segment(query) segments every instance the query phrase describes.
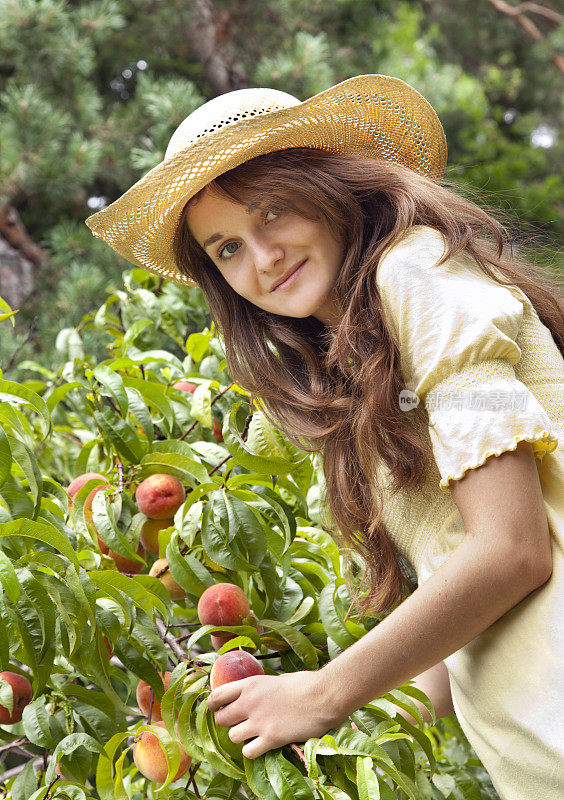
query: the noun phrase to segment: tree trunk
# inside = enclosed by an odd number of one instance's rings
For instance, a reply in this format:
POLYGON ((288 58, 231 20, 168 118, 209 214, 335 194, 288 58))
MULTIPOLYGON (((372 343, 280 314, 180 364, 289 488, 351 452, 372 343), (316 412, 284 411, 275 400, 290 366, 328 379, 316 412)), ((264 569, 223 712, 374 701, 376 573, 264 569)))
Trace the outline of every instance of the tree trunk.
POLYGON ((47 254, 30 238, 25 229, 15 208, 8 205, 0 209, 0 294, 12 308, 17 309, 21 307, 34 291, 36 271, 45 267, 48 262, 47 254))

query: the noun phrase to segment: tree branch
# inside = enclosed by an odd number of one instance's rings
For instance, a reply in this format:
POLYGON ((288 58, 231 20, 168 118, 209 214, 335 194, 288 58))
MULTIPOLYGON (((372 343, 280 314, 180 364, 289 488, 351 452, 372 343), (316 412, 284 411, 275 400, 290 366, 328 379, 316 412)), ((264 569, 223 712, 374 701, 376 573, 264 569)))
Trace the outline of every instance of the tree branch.
MULTIPOLYGON (((513 6, 504 0, 489 0, 490 4, 496 9, 513 20, 518 25, 528 32, 533 39, 538 42, 547 40, 545 36, 534 22, 524 15, 525 12, 535 13, 548 19, 554 24, 559 25, 564 24, 564 15, 547 8, 536 3, 526 2, 521 3, 517 6, 513 6)), ((564 56, 551 50, 550 55, 551 59, 560 71, 564 73, 564 56)))
POLYGON ((201 65, 214 95, 219 95, 236 89, 249 87, 249 82, 241 64, 235 62, 235 56, 230 45, 228 30, 228 26, 221 24, 220 16, 212 0, 194 0, 188 5, 190 9, 188 18, 182 25, 183 33, 195 58, 201 65))

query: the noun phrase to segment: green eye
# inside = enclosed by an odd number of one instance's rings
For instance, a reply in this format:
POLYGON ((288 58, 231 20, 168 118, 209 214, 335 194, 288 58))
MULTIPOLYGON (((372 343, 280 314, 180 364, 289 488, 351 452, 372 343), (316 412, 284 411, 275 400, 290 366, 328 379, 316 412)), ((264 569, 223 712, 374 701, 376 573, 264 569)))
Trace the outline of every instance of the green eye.
POLYGON ((266 213, 265 217, 266 221, 271 221, 273 220, 269 219, 269 215, 273 215, 274 218, 278 217, 279 215, 280 214, 274 211, 270 210, 266 213))
POLYGON ((235 255, 239 246, 237 242, 229 242, 220 249, 217 256, 221 259, 227 260, 234 255, 235 255), (230 247, 235 247, 236 249, 232 251, 226 249, 230 247), (227 252, 227 256, 223 256, 225 252, 227 252))

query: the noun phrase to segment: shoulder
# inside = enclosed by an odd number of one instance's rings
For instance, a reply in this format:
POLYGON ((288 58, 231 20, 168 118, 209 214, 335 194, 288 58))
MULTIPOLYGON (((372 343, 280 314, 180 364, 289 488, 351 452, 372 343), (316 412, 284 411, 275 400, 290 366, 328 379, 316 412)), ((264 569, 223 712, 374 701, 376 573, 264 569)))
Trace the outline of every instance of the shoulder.
MULTIPOLYGON (((417 225, 409 228, 385 250, 380 259, 377 271, 377 287, 382 290, 391 289, 398 283, 411 283, 419 278, 426 279, 431 269, 436 272, 439 268, 438 263, 447 251, 447 243, 441 232, 431 227, 422 225, 417 225)), ((459 264, 465 264, 469 267, 472 260, 466 253, 457 253, 441 266, 443 272, 451 270, 459 264)))
POLYGON ((447 241, 440 231, 428 226, 418 225, 410 228, 384 251, 377 268, 376 284, 384 304, 396 308, 415 303, 419 306, 423 303, 428 308, 435 308, 446 303, 449 308, 462 312, 466 309, 475 313, 500 314, 521 317, 524 307, 531 302, 518 287, 502 285, 488 275, 468 251, 460 250, 439 264, 447 251, 447 241))

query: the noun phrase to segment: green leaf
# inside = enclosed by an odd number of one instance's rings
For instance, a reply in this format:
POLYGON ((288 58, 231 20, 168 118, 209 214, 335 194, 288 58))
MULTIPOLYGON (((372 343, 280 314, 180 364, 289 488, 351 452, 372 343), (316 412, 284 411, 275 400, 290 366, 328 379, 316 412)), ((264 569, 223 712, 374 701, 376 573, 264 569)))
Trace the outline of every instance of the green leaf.
POLYGON ((118 453, 130 464, 138 464, 147 452, 147 445, 139 439, 139 437, 134 428, 125 420, 121 418, 107 407, 105 407, 101 410, 95 410, 92 416, 106 439, 112 443, 118 453))
MULTIPOLYGON (((269 455, 269 450, 265 453, 257 453, 244 441, 237 427, 236 420, 238 409, 245 403, 236 403, 224 420, 223 430, 224 444, 237 462, 251 471, 272 474, 285 474, 292 471, 294 466, 293 462, 275 455, 269 455)), ((275 452, 279 452, 276 447, 275 452)))
POLYGON ((372 767, 372 759, 369 757, 359 757, 356 761, 356 778, 359 794, 359 800, 380 800, 380 792, 378 779, 372 767))
POLYGON ((265 754, 253 759, 244 758, 245 775, 249 786, 255 795, 262 800, 279 800, 278 796, 274 790, 266 771, 265 758, 265 754))
POLYGON ((67 383, 53 389, 50 393, 45 395, 46 404, 49 411, 52 414, 57 405, 73 390, 79 388, 84 388, 81 382, 76 382, 67 383))
POLYGON ((351 633, 339 615, 335 606, 335 595, 338 589, 334 583, 330 583, 321 591, 318 601, 318 605, 320 617, 328 636, 329 636, 338 644, 341 649, 345 649, 354 643, 358 638, 351 633))
POLYGON ((29 741, 38 746, 46 748, 50 750, 56 746, 52 736, 49 725, 49 716, 45 707, 45 698, 42 696, 29 703, 24 709, 22 719, 25 734, 29 741))
MULTIPOLYGON (((166 395, 166 385, 152 381, 139 379, 128 377, 123 378, 125 388, 130 387, 137 390, 147 405, 155 410, 157 414, 163 418, 167 424, 168 428, 171 429, 174 423, 174 413, 169 399, 166 395)), ((120 368, 117 360, 113 365, 115 370, 120 368)))
POLYGON ((140 581, 136 578, 131 578, 112 570, 105 571, 99 570, 94 570, 89 573, 90 580, 100 589, 112 588, 121 592, 131 599, 136 606, 144 611, 151 617, 154 610, 158 610, 165 619, 167 615, 167 610, 161 599, 142 585, 140 581))
POLYGON ((196 727, 199 737, 200 744, 204 753, 204 760, 208 762, 212 768, 216 769, 223 774, 236 779, 242 780, 244 776, 243 771, 230 759, 228 759, 219 752, 210 731, 210 716, 212 712, 208 709, 205 701, 200 703, 196 716, 196 727))
POLYGON ((191 415, 207 428, 212 428, 211 397, 211 385, 214 384, 217 386, 217 381, 207 381, 199 383, 192 396, 191 411, 191 415))
POLYGON ((44 400, 34 392, 17 383, 0 379, 0 402, 6 402, 12 404, 26 404, 31 406, 40 416, 40 423, 43 434, 42 442, 52 433, 52 424, 49 410, 44 400))
POLYGON ((205 757, 195 720, 193 717, 193 709, 198 699, 204 694, 208 693, 206 687, 208 680, 208 676, 206 675, 184 690, 182 697, 184 698, 180 710, 177 727, 178 737, 182 746, 186 753, 192 757, 194 761, 204 761, 205 757))
POLYGON ((43 484, 42 475, 35 456, 27 444, 8 434, 8 439, 10 446, 13 460, 18 464, 27 480, 34 506, 32 514, 33 519, 36 519, 41 505, 41 500, 43 484))
POLYGON ((281 751, 271 750, 265 753, 265 763, 267 776, 277 795, 282 800, 316 800, 312 789, 300 771, 284 757, 281 751))
POLYGON ((310 670, 318 669, 318 655, 316 650, 307 637, 299 631, 293 628, 288 624, 277 620, 267 619, 259 619, 260 625, 264 628, 273 630, 286 641, 303 662, 306 668, 310 670))
POLYGON ((4 484, 10 474, 12 461, 12 455, 9 441, 3 427, 0 424, 0 487, 4 484))
MULTIPOLYGON (((239 553, 236 542, 230 540, 228 532, 215 522, 212 507, 216 502, 207 504, 204 510, 201 526, 201 538, 203 546, 210 559, 219 565, 229 570, 258 572, 258 568, 239 553)), ((221 511, 221 501, 218 507, 221 511)))
POLYGON ((28 519, 19 519, 5 523, 0 523, 0 537, 10 537, 25 536, 45 543, 52 547, 63 555, 78 568, 79 564, 76 552, 73 549, 66 538, 53 526, 28 519))
POLYGON ((213 578, 206 568, 193 556, 189 552, 181 556, 178 546, 178 534, 174 534, 166 548, 166 557, 168 561, 171 574, 175 581, 189 594, 199 599, 204 590, 214 584, 213 578))
POLYGON ((15 570, 11 561, 5 553, 0 549, 0 582, 4 591, 12 603, 17 603, 20 595, 20 585, 15 570))
POLYGON ((114 735, 101 751, 101 755, 98 761, 96 773, 96 787, 101 800, 116 800, 114 791, 113 764, 116 752, 123 742, 130 736, 130 732, 120 733, 114 735))
MULTIPOLYGON (((93 369, 93 374, 97 381, 102 385, 103 389, 100 394, 108 396, 112 398, 118 406, 121 414, 125 417, 128 410, 128 399, 122 379, 120 375, 108 366, 100 364, 93 369)), ((86 372, 88 378, 88 369, 86 372)))
POLYGON ((119 530, 116 524, 114 513, 107 492, 115 491, 110 487, 101 490, 96 493, 92 501, 92 521, 93 525, 101 539, 107 544, 110 549, 123 556, 133 561, 145 565, 146 563, 142 556, 138 555, 124 535, 119 530))
POLYGON ((232 494, 220 489, 214 499, 214 512, 218 513, 218 506, 222 506, 223 515, 227 516, 229 541, 233 542, 237 537, 241 542, 243 551, 248 556, 248 561, 258 567, 262 564, 267 547, 267 537, 253 511, 242 501, 232 494))

